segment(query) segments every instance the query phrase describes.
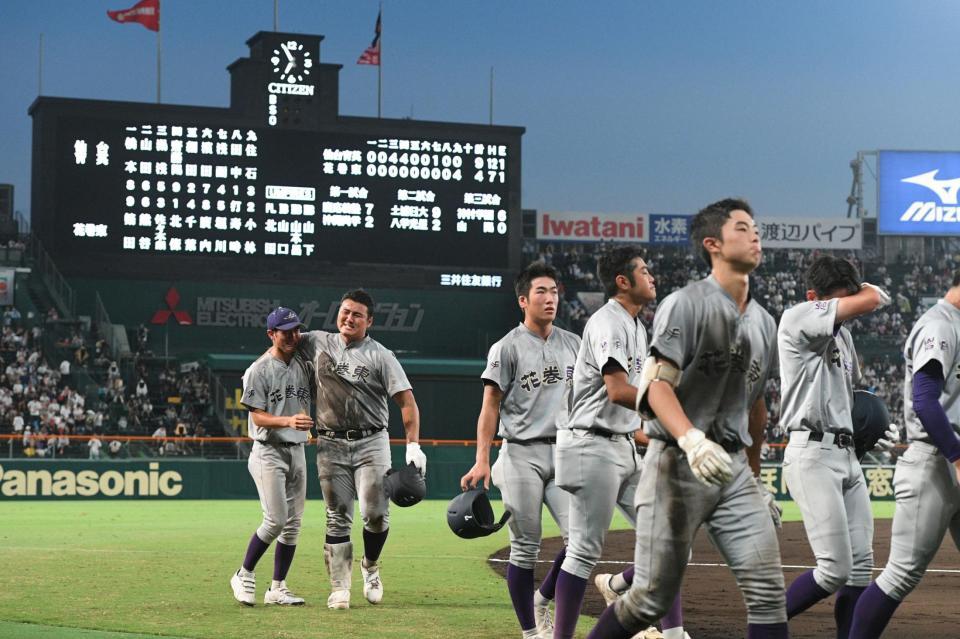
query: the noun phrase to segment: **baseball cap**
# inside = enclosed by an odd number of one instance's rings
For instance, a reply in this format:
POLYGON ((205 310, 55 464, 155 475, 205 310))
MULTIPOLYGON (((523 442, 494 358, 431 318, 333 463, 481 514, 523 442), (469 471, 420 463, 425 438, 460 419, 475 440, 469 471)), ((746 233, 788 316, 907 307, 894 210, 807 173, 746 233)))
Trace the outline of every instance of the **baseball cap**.
POLYGON ((281 306, 272 311, 267 317, 267 326, 268 330, 289 330, 303 326, 297 314, 291 309, 281 306))

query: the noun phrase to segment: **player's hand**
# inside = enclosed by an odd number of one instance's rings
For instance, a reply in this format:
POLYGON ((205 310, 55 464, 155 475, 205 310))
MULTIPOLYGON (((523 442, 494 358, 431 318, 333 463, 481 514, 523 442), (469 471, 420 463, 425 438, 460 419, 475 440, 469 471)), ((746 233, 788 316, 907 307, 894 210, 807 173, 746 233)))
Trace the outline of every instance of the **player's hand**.
POLYGON ((758 476, 755 478, 765 504, 768 508, 774 524, 777 529, 782 529, 782 508, 776 500, 773 494, 758 476))
POLYGON ((426 456, 423 452, 418 442, 411 442, 407 443, 405 462, 407 464, 413 463, 422 476, 425 478, 426 466, 427 463, 426 456))
POLYGON ((482 482, 484 488, 489 490, 491 478, 491 467, 489 462, 477 462, 460 480, 461 489, 465 491, 469 489, 477 487, 482 482))
POLYGON ((706 438, 705 434, 697 428, 692 428, 683 436, 678 439, 679 446, 685 453, 689 464, 696 478, 703 483, 709 486, 721 486, 732 480, 731 458, 720 445, 706 438))
POLYGON ((887 452, 891 451, 900 441, 899 429, 896 424, 890 424, 888 429, 880 439, 878 439, 873 449, 874 451, 887 452))
POLYGON ((309 431, 313 425, 313 420, 308 415, 301 413, 290 417, 289 427, 299 431, 309 431))
POLYGON ((862 287, 873 289, 878 295, 880 299, 879 307, 883 307, 889 305, 892 301, 889 295, 881 288, 875 285, 868 283, 862 283, 862 287))

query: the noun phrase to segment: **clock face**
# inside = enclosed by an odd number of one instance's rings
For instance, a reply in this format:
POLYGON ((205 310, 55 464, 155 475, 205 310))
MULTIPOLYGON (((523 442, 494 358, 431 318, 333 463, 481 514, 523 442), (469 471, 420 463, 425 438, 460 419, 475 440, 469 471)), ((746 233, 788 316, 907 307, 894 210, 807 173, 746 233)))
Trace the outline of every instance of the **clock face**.
POLYGON ((309 52, 305 50, 303 44, 293 40, 287 40, 273 50, 270 60, 275 74, 279 74, 279 81, 291 84, 302 83, 312 72, 313 61, 309 52))

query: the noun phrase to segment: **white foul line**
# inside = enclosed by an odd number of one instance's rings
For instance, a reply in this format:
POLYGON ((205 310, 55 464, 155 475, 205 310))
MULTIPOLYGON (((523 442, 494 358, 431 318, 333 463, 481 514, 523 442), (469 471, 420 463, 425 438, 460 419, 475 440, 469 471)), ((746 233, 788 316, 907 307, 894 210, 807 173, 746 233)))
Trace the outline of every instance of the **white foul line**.
MULTIPOLYGON (((960 569, 947 569, 929 568, 924 572, 928 573, 951 574, 960 574, 960 569)), ((721 563, 689 562, 687 566, 700 567, 727 567, 727 564, 721 563)), ((622 561, 602 560, 597 564, 633 565, 632 561, 622 561)), ((782 567, 786 569, 794 569, 811 570, 817 566, 797 565, 783 565, 782 567)), ((488 561, 492 563, 508 563, 508 559, 488 558, 488 561)), ((537 563, 552 564, 554 560, 537 560, 537 563)), ((882 572, 883 568, 874 567, 872 572, 882 572)))

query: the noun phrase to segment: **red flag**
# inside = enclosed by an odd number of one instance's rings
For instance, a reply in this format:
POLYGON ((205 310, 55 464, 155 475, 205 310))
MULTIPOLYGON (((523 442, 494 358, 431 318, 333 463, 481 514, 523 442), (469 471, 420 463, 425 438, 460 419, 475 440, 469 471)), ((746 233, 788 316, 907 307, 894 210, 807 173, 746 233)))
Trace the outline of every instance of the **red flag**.
POLYGON ((380 43, 381 29, 381 15, 378 11, 378 16, 375 28, 375 35, 370 46, 363 52, 357 61, 358 65, 372 65, 379 66, 381 53, 380 43))
POLYGON ((159 31, 160 25, 160 0, 142 0, 130 8, 123 10, 107 11, 108 17, 113 20, 122 23, 138 22, 148 29, 154 31, 159 31))

